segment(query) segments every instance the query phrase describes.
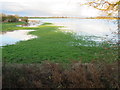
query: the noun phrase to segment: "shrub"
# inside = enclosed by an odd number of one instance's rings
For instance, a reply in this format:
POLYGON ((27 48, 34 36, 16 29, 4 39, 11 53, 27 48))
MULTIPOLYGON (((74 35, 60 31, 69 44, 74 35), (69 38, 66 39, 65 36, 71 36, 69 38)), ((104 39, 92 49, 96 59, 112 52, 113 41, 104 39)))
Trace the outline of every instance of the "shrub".
POLYGON ((47 63, 39 64, 23 65, 21 64, 7 64, 7 65, 3 67, 3 88, 119 88, 120 83, 118 80, 118 63, 111 64, 99 63, 88 63, 83 64, 79 62, 73 63, 70 65, 68 69, 63 67, 62 65, 56 63, 46 62, 47 63))
POLYGON ((28 22, 28 17, 22 17, 22 21, 27 22, 28 22))
MULTIPOLYGON (((1 15, 0 13, 0 22, 18 22, 20 18, 18 15, 7 15, 2 13, 1 15)), ((28 22, 28 17, 22 17, 22 20, 20 21, 28 22)))

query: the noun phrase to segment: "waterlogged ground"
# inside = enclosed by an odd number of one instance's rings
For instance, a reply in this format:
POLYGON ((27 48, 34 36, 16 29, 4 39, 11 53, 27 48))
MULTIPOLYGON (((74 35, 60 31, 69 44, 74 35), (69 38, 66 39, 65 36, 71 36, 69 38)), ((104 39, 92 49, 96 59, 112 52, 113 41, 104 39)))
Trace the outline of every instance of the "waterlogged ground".
POLYGON ((1 33, 0 34, 0 38, 2 38, 0 41, 0 46, 11 45, 11 44, 15 44, 20 41, 27 40, 35 38, 37 38, 37 36, 29 35, 28 36, 28 32, 33 31, 35 30, 16 30, 11 31, 11 29, 9 32, 4 32, 7 28, 7 31, 8 31, 10 27, 10 30, 12 27, 11 26, 17 27, 15 26, 19 27, 17 29, 19 29, 20 26, 21 28, 26 27, 38 27, 38 26, 43 24, 44 23, 38 20, 34 21, 33 20, 29 20, 29 21, 26 25, 26 23, 21 24, 23 23, 19 23, 21 22, 14 24, 16 23, 3 23, 4 28, 3 26, 3 32, 1 33), (8 27, 6 28, 6 26, 10 26, 8 27), (5 27, 6 29, 4 29, 5 27), (19 25, 16 25, 17 24, 19 25))
POLYGON ((71 19, 67 18, 69 19, 29 19, 32 20, 39 20, 37 21, 41 20, 42 22, 46 22, 53 23, 58 26, 65 26, 63 27, 59 28, 63 30, 60 31, 67 32, 72 32, 76 37, 77 38, 79 36, 84 36, 85 38, 89 36, 92 38, 88 38, 94 41, 98 41, 96 42, 101 41, 99 42, 104 41, 108 41, 108 40, 113 42, 117 42, 118 40, 118 33, 117 35, 118 29, 118 20, 104 19, 71 19))
POLYGON ((14 30, 16 31, 11 31, 0 34, 0 38, 2 38, 2 40, 0 40, 0 46, 4 46, 14 44, 20 41, 27 40, 35 38, 37 38, 37 36, 29 35, 28 36, 28 32, 35 31, 33 30, 14 30))
MULTIPOLYGON (((60 28, 63 28, 63 26, 57 26, 53 24, 47 23, 43 24, 38 27, 19 27, 15 26, 18 25, 17 23, 4 23, 3 25, 4 29, 3 29, 4 31, 25 29, 26 30, 36 30, 34 31, 29 32, 30 35, 34 35, 38 37, 37 38, 26 41, 22 41, 12 45, 3 46, 2 51, 3 49, 3 61, 10 63, 40 63, 43 61, 47 60, 55 62, 63 63, 67 63, 72 61, 75 60, 79 60, 83 62, 89 62, 95 60, 103 61, 108 62, 113 62, 117 60, 118 53, 117 52, 117 47, 113 45, 106 42, 105 42, 98 44, 99 43, 95 41, 90 39, 90 37, 94 38, 97 36, 89 36, 85 38, 86 37, 78 35, 76 40, 76 36, 72 35, 74 34, 70 32, 64 33, 66 32, 62 32, 60 28), (9 29, 8 27, 9 25, 9 29)), ((22 24, 20 22, 19 25, 22 24)))

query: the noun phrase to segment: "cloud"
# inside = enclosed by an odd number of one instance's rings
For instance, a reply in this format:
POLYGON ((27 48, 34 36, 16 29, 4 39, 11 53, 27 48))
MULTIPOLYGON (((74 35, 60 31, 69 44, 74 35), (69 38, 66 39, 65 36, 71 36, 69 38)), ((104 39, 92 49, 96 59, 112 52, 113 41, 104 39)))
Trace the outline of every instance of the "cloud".
POLYGON ((20 4, 15 2, 14 3, 8 2, 10 3, 6 2, 3 2, 2 5, 2 9, 5 10, 15 12, 20 12, 25 10, 25 8, 21 5, 20 4))
MULTIPOLYGON (((2 4, 2 10, 6 12, 11 12, 9 11, 16 13, 14 14, 21 12, 21 13, 25 12, 25 15, 32 16, 80 16, 78 17, 85 16, 94 16, 93 13, 93 11, 96 16, 98 12, 96 9, 95 12, 93 8, 91 8, 89 9, 89 11, 90 9, 89 14, 85 12, 88 12, 88 9, 89 8, 83 7, 85 8, 80 7, 80 5, 78 4, 86 2, 86 0, 2 0, 0 1, 2 4)), ((22 13, 21 15, 23 15, 22 13)))

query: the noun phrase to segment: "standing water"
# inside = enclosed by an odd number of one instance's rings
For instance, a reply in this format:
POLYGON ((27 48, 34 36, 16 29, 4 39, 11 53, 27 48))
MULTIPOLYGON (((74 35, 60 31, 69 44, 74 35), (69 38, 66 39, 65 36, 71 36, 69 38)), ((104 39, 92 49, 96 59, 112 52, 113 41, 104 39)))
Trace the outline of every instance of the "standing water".
POLYGON ((44 23, 39 20, 30 20, 29 19, 28 24, 22 25, 16 25, 19 27, 38 27, 38 26, 43 24, 44 23))
MULTIPOLYGON (((0 42, 0 46, 2 46, 14 44, 20 41, 27 40, 35 38, 37 38, 37 36, 32 35, 28 35, 28 32, 34 31, 36 30, 13 30, 15 31, 11 31, 4 33, 0 34, 0 38, 1 38, 0 42)), ((29 20, 28 24, 24 25, 16 25, 19 27, 36 27, 42 24, 44 24, 38 20, 29 20)))
MULTIPOLYGON (((65 26, 59 29, 64 32, 72 32, 76 39, 79 39, 79 36, 83 36, 88 39, 99 42, 106 40, 104 41, 111 41, 116 43, 118 40, 118 33, 117 35, 118 29, 118 25, 117 20, 103 19, 69 19, 71 18, 65 19, 61 18, 57 19, 53 18, 54 19, 29 19, 29 25, 25 26, 21 26, 24 27, 36 27, 44 23, 45 22, 52 23, 58 26, 65 26), (34 23, 32 23, 32 21, 37 21, 34 23), (92 38, 89 38, 90 37, 92 38)), ((34 30, 17 30, 15 31, 9 32, 2 34, 0 34, 0 38, 2 38, 2 40, 0 42, 0 46, 2 46, 14 44, 19 41, 24 40, 33 39, 31 38, 35 38, 38 36, 28 35, 26 34, 29 32, 34 30)))
POLYGON ((87 37, 85 36, 90 37, 88 36, 92 37, 90 38, 91 40, 99 42, 100 40, 100 42, 103 41, 108 41, 117 42, 118 40, 118 33, 117 35, 118 29, 118 20, 106 19, 72 19, 68 18, 66 19, 60 18, 58 19, 29 19, 32 20, 39 20, 43 22, 46 22, 53 23, 58 26, 63 26, 65 27, 61 28, 60 27, 61 31, 66 32, 72 32, 76 37, 77 38, 79 36, 84 36, 87 37))
POLYGON ((20 41, 27 40, 35 38, 37 38, 37 36, 32 35, 28 35, 28 32, 34 31, 36 30, 14 30, 16 31, 11 31, 1 34, 0 33, 0 38, 3 40, 0 40, 0 46, 2 46, 14 44, 20 41))

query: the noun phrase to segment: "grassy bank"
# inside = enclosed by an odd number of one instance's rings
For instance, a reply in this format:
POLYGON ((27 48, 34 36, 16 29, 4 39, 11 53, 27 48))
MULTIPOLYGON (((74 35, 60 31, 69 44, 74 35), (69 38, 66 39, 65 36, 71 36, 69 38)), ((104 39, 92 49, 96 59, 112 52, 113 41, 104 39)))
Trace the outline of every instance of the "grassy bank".
POLYGON ((2 30, 3 32, 8 31, 16 30, 23 29, 23 27, 19 27, 15 26, 18 25, 27 24, 24 22, 11 22, 13 23, 7 22, 9 23, 1 23, 2 25, 2 30))
POLYGON ((108 47, 110 46, 105 44, 99 46, 95 46, 96 44, 96 43, 92 41, 82 40, 82 36, 78 39, 77 40, 74 38, 72 33, 64 33, 60 31, 58 26, 55 26, 49 23, 44 24, 38 27, 32 27, 34 28, 28 27, 17 27, 14 25, 22 24, 24 24, 20 22, 18 23, 4 23, 3 26, 3 31, 17 30, 22 29, 31 29, 36 30, 29 33, 30 34, 32 34, 38 36, 38 38, 26 41, 22 41, 17 43, 18 44, 5 46, 2 48, 3 52, 2 51, 3 57, 2 55, 3 61, 3 62, 12 63, 41 63, 41 62, 46 60, 55 62, 64 63, 68 63, 72 61, 76 60, 84 62, 89 62, 93 60, 96 60, 108 62, 113 62, 117 61, 117 56, 118 56, 117 52, 117 48, 113 47, 115 48, 108 47), (81 46, 74 44, 70 44, 74 42, 83 44, 81 46), (94 46, 84 46, 84 44, 90 44, 94 46))

